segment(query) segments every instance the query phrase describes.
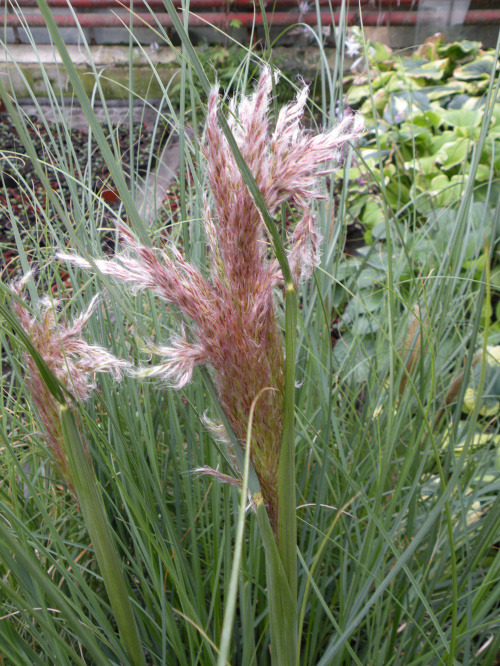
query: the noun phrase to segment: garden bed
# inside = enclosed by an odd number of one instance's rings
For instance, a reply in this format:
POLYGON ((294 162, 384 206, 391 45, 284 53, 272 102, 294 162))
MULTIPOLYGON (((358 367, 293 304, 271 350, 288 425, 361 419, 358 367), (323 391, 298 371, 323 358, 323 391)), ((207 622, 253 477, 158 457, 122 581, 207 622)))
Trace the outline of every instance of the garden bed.
MULTIPOLYGON (((84 131, 76 134, 32 120, 28 135, 53 187, 45 193, 17 142, 9 149, 20 169, 5 173, 3 246, 19 253, 24 272, 36 261, 40 267, 24 289, 31 313, 3 303, 2 347, 13 371, 3 376, 3 432, 0 570, 6 602, 0 636, 13 664, 30 655, 48 664, 55 653, 60 663, 129 663, 116 631, 115 604, 105 591, 105 573, 122 573, 140 635, 134 640, 151 664, 215 664, 225 648, 232 665, 327 664, 494 663, 500 649, 499 620, 500 439, 499 208, 496 206, 500 125, 494 58, 487 76, 479 45, 428 44, 414 58, 400 58, 380 45, 366 44, 372 87, 361 64, 353 73, 347 98, 336 97, 336 81, 325 67, 320 105, 310 107, 311 126, 303 135, 290 116, 277 133, 263 132, 258 154, 247 139, 265 125, 252 97, 241 108, 220 106, 220 118, 235 119, 239 144, 257 170, 263 192, 269 183, 285 196, 274 199, 277 225, 265 218, 271 243, 263 247, 245 186, 235 177, 239 165, 221 137, 214 113, 203 140, 206 161, 198 155, 203 97, 210 84, 197 91, 194 70, 180 79, 180 99, 192 98, 174 123, 179 133, 181 168, 150 225, 127 205, 133 235, 124 230, 119 256, 103 256, 107 235, 125 215, 103 168, 102 155, 84 131), (119 566, 101 566, 97 536, 50 464, 58 450, 44 434, 40 398, 25 374, 27 358, 46 357, 48 365, 38 385, 58 402, 50 416, 64 421, 64 447, 84 441, 82 462, 91 461, 97 490, 109 520, 119 566), (332 137, 313 126, 322 108, 321 126, 328 126, 342 109, 357 108, 365 117, 367 131, 324 184, 325 199, 310 209, 323 236, 322 257, 311 277, 284 259, 294 246, 306 262, 314 249, 311 216, 296 233, 300 210, 282 201, 311 204, 302 149, 332 137), (286 554, 262 519, 271 505, 254 480, 255 468, 278 481, 279 507, 287 507, 286 554), (95 393, 66 405, 58 380, 70 395, 74 384, 65 373, 71 363, 83 368, 95 393), (242 447, 244 442, 254 470, 242 480, 242 447), (286 651, 288 645, 301 656, 276 661, 276 644, 286 651), (123 382, 98 370, 125 367, 123 382), (277 256, 288 284, 283 290, 273 257, 277 256), (60 298, 54 309, 43 296, 52 292, 60 298), (290 466, 274 475, 285 452, 290 466), (475 76, 456 87, 449 77, 475 76), (77 317, 91 302, 93 315, 77 317), (69 251, 54 261, 55 247, 69 251), (85 322, 84 340, 74 340, 85 322)), ((114 127, 121 170, 113 171, 124 197, 129 173, 152 168, 160 147, 141 125, 132 138, 114 127)), ((233 86, 244 96, 253 86, 242 67, 233 86)), ((14 276, 17 259, 11 254, 3 275, 14 276)), ((85 500, 94 480, 77 490, 85 500)))
MULTIPOLYGON (((36 234, 27 242, 33 245, 44 231, 41 221, 41 212, 46 204, 47 194, 33 164, 27 155, 22 142, 10 117, 4 113, 0 117, 0 139, 3 155, 0 174, 4 190, 0 193, 0 246, 1 250, 0 269, 11 275, 17 271, 19 267, 15 260, 17 255, 13 226, 14 220, 24 241, 27 235, 36 234)), ((70 180, 66 177, 58 177, 58 168, 64 169, 54 152, 54 137, 63 136, 62 145, 71 143, 71 154, 68 158, 76 180, 83 183, 97 197, 107 204, 108 211, 122 215, 121 203, 115 188, 110 181, 109 172, 97 143, 89 134, 88 130, 60 126, 55 123, 45 123, 37 116, 30 116, 27 126, 29 136, 40 163, 48 176, 52 188, 61 199, 71 200, 70 180)), ((128 123, 118 123, 111 126, 101 124, 109 140, 112 132, 124 174, 130 179, 131 168, 139 179, 154 170, 162 148, 170 133, 168 129, 154 133, 145 123, 135 123, 132 142, 128 123), (131 153, 134 161, 131 166, 131 153)))

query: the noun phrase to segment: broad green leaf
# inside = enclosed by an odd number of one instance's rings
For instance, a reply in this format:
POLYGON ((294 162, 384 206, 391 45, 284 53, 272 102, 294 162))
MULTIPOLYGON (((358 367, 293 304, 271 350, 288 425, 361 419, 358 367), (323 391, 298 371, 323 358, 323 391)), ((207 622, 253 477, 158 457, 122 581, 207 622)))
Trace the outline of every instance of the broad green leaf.
POLYGON ((436 191, 438 205, 442 207, 447 207, 455 203, 460 197, 463 191, 465 184, 465 177, 458 175, 454 175, 444 187, 439 187, 440 191, 436 191))
POLYGON ((379 145, 383 154, 387 153, 387 154, 391 152, 394 147, 394 140, 392 132, 387 132, 379 135, 379 145))
POLYGON ((366 203, 370 198, 370 195, 364 195, 360 196, 357 196, 349 207, 348 214, 352 221, 356 220, 360 215, 366 203))
POLYGON ((436 194, 443 189, 449 186, 450 182, 448 178, 445 174, 440 174, 432 179, 431 188, 432 186, 432 194, 436 194))
POLYGON ((381 89, 374 93, 372 98, 369 98, 364 101, 359 111, 364 115, 370 115, 374 106, 378 113, 383 111, 387 103, 388 99, 387 90, 381 89))
MULTIPOLYGON (((360 152, 364 162, 366 162, 367 166, 371 168, 375 166, 379 167, 379 154, 378 150, 371 148, 363 148, 360 152)), ((387 150, 382 150, 381 153, 382 160, 389 156, 391 151, 387 150)))
POLYGON ((391 59, 392 55, 392 49, 389 47, 381 43, 376 43, 370 42, 370 47, 374 50, 370 55, 370 61, 375 63, 379 66, 384 66, 388 67, 394 65, 391 59))
POLYGON ((430 104, 425 93, 419 91, 413 92, 408 92, 404 91, 400 93, 393 93, 390 95, 389 102, 384 111, 383 118, 389 124, 401 124, 415 109, 426 110, 431 109, 430 104))
POLYGON ((390 93, 410 92, 419 90, 423 88, 422 84, 418 81, 414 79, 408 78, 403 78, 400 76, 394 76, 385 87, 385 90, 390 93))
POLYGON ((462 136, 470 136, 473 128, 480 126, 482 120, 483 114, 482 110, 471 110, 462 109, 458 110, 447 110, 443 115, 443 122, 454 127, 461 132, 462 136))
POLYGON ((493 108, 492 111, 492 116, 491 127, 492 129, 496 128, 500 128, 500 103, 496 103, 493 108))
POLYGON ((357 336, 371 334, 378 332, 379 326, 377 323, 372 317, 368 317, 361 315, 354 320, 350 325, 350 330, 353 335, 357 336))
POLYGON ((437 161, 435 156, 429 156, 427 157, 418 157, 412 162, 408 161, 404 163, 404 167, 407 171, 411 170, 416 171, 420 171, 425 177, 439 171, 438 167, 436 165, 436 161, 437 161))
MULTIPOLYGON (((470 444, 469 451, 470 455, 479 449, 488 447, 492 445, 497 446, 500 444, 500 436, 489 433, 477 433, 473 438, 470 444)), ((464 447, 466 438, 463 436, 455 446, 454 449, 456 455, 460 455, 464 447)), ((473 396, 469 393, 466 397, 468 405, 472 402, 472 406, 475 401, 473 396)))
POLYGON ((336 367, 342 368, 345 363, 346 365, 349 358, 348 365, 352 373, 348 378, 353 380, 358 384, 364 381, 368 378, 370 371, 370 358, 374 351, 374 346, 369 338, 364 341, 363 347, 361 347, 353 334, 348 329, 337 342, 334 348, 333 355, 336 367))
POLYGON ((397 170, 396 166, 392 163, 389 163, 385 166, 384 167, 383 172, 386 179, 387 183, 397 174, 397 170))
POLYGON ((430 130, 425 126, 419 126, 407 121, 401 125, 399 132, 399 137, 401 141, 410 142, 416 141, 420 144, 431 145, 433 136, 430 130))
POLYGON ((346 101, 350 106, 355 106, 370 96, 370 89, 368 84, 366 85, 354 85, 350 87, 346 97, 346 101))
POLYGON ((497 179, 491 182, 493 183, 488 182, 475 187, 474 193, 474 197, 475 201, 480 202, 485 202, 488 196, 489 197, 488 202, 489 201, 491 205, 496 205, 500 198, 500 183, 497 179))
MULTIPOLYGON (((468 94, 462 93, 458 93, 460 94, 455 95, 452 99, 447 106, 448 109, 460 109, 466 106, 471 100, 475 103, 477 98, 472 97, 468 94)), ((467 90, 467 84, 463 87, 467 90)))
POLYGON ((396 78, 395 72, 382 72, 377 76, 373 78, 371 82, 373 91, 377 91, 381 88, 387 89, 389 83, 392 79, 396 78))
POLYGON ((448 58, 441 59, 429 62, 423 59, 407 60, 402 63, 405 72, 408 77, 436 81, 441 80, 444 76, 449 62, 448 58))
MULTIPOLYGON (((422 215, 428 215, 438 208, 437 199, 433 196, 431 196, 427 188, 418 187, 414 183, 410 188, 411 198, 414 203, 416 210, 422 215)), ((434 252, 435 248, 435 244, 431 241, 427 239, 423 239, 416 245, 412 247, 412 259, 419 262, 424 266, 431 265, 436 256, 434 252)))
POLYGON ((479 164, 475 175, 475 180, 480 182, 489 180, 491 174, 491 170, 489 166, 484 164, 479 164))
POLYGON ((385 218, 383 210, 381 204, 376 200, 373 199, 368 201, 366 205, 361 219, 364 226, 368 228, 372 228, 380 222, 384 222, 385 218))
POLYGON ((437 131, 442 123, 442 118, 444 111, 440 106, 432 106, 432 108, 425 111, 417 111, 410 115, 407 121, 423 127, 429 127, 436 131, 437 131))
POLYGON ((500 266, 496 266, 491 272, 490 281, 492 288, 496 290, 496 291, 500 291, 500 266))
POLYGON ((466 88, 465 83, 457 82, 453 81, 453 82, 438 86, 429 86, 425 88, 425 91, 430 101, 434 101, 439 100, 443 98, 465 92, 466 88))
POLYGON ((432 141, 432 153, 437 154, 440 149, 445 145, 454 141, 456 137, 455 133, 451 131, 447 130, 436 136, 432 141))
MULTIPOLYGON (((387 232, 385 220, 375 225, 371 230, 372 240, 382 241, 386 240, 386 234, 387 232)), ((387 260, 385 263, 385 267, 387 267, 387 260)))
POLYGON ((409 187, 403 183, 394 179, 386 187, 386 195, 389 206, 394 210, 398 210, 410 201, 410 194, 409 187))
POLYGON ((437 47, 437 51, 440 56, 457 60, 469 56, 477 54, 482 45, 481 42, 465 40, 459 42, 455 42, 437 47))
POLYGON ((483 80, 470 81, 465 84, 466 88, 466 93, 474 97, 482 96, 487 90, 489 86, 489 79, 485 79, 483 80))
POLYGON ((453 142, 448 143, 443 146, 442 147, 437 158, 437 162, 441 164, 443 169, 448 170, 458 165, 462 164, 467 157, 471 148, 471 142, 464 137, 453 142))
POLYGON ((478 79, 489 79, 494 66, 498 70, 498 63, 495 64, 493 56, 485 55, 475 60, 455 69, 453 73, 454 78, 464 81, 470 81, 478 79))
POLYGON ((352 299, 346 307, 344 315, 344 319, 347 314, 352 318, 363 314, 367 311, 374 312, 379 310, 384 300, 384 295, 382 291, 368 290, 359 294, 359 299, 352 299))

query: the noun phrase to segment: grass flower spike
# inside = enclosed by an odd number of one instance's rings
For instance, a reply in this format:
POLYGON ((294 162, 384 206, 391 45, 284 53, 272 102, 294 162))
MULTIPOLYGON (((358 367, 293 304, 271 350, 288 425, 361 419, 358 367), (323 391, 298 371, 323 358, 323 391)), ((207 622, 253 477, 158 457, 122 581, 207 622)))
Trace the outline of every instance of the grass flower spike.
MULTIPOLYGON (((40 318, 36 319, 18 302, 13 300, 13 307, 23 328, 30 338, 33 344, 57 379, 64 385, 76 401, 86 401, 96 387, 94 376, 96 372, 109 372, 117 379, 121 378, 123 370, 130 364, 116 358, 104 348, 88 344, 82 337, 82 331, 96 306, 97 298, 93 298, 87 309, 71 323, 56 321, 57 300, 52 301, 47 298, 40 300, 40 318)), ((25 358, 28 372, 27 385, 32 396, 57 468, 68 483, 70 490, 74 490, 63 441, 60 418, 59 407, 42 378, 32 357, 26 353, 25 358)), ((27 274, 22 280, 13 283, 11 290, 22 299, 23 289, 31 274, 27 274)))
MULTIPOLYGON (((57 467, 67 482, 70 492, 77 501, 86 525, 123 644, 134 666, 146 666, 140 638, 120 563, 90 459, 71 400, 62 405, 54 398, 31 355, 25 354, 28 371, 28 385, 44 428, 57 467)), ((123 371, 129 367, 129 363, 117 359, 104 348, 88 344, 82 337, 82 330, 89 319, 98 299, 93 299, 86 310, 71 323, 57 322, 55 313, 58 302, 46 298, 40 301, 40 319, 32 318, 25 307, 17 301, 13 301, 13 306, 22 326, 32 343, 51 371, 66 389, 76 402, 87 400, 95 387, 94 372, 109 372, 117 379, 121 379, 123 371)), ((30 274, 12 286, 13 292, 21 298, 24 287, 30 274)))
MULTIPOLYGON (((211 198, 205 201, 204 225, 211 262, 209 281, 172 246, 166 250, 155 250, 141 245, 128 229, 120 227, 125 251, 113 260, 94 260, 99 271, 131 285, 136 290, 151 290, 165 301, 177 305, 190 325, 189 338, 184 332, 168 346, 149 349, 163 359, 162 364, 143 373, 162 377, 173 386, 181 387, 190 380, 195 365, 205 364, 211 367, 221 403, 236 435, 243 445, 252 401, 263 388, 269 388, 258 401, 253 420, 252 462, 260 482, 273 527, 277 529, 278 503, 277 479, 284 411, 284 356, 282 334, 276 322, 274 288, 283 280, 277 260, 269 260, 264 221, 248 191, 217 119, 219 102, 218 93, 215 89, 209 98, 204 147, 211 198)), ((299 126, 309 91, 304 87, 295 102, 280 111, 274 131, 270 133, 268 113, 272 83, 270 70, 265 67, 253 95, 231 103, 230 126, 239 148, 257 183, 271 215, 285 202, 293 203, 302 215, 291 237, 288 256, 295 283, 308 277, 319 260, 320 238, 311 209, 311 202, 320 197, 316 185, 319 165, 339 157, 345 142, 360 135, 362 124, 356 116, 349 117, 329 132, 317 135, 307 133, 299 126)), ((61 258, 83 268, 93 269, 89 262, 73 255, 59 254, 61 258)))

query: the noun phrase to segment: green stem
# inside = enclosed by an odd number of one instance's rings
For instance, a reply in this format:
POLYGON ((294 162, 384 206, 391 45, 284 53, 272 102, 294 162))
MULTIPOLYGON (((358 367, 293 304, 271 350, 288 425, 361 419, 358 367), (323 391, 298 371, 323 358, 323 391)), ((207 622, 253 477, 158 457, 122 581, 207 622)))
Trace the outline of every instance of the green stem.
POLYGON ((271 657, 273 666, 294 666, 296 662, 297 644, 293 638, 297 632, 297 620, 296 603, 293 599, 284 568, 262 496, 257 493, 252 497, 254 506, 265 553, 266 573, 266 579, 268 591, 269 617, 271 640, 271 657))
POLYGON ((231 575, 228 595, 227 599, 221 636, 220 650, 218 659, 217 666, 224 666, 227 662, 230 650, 230 645, 232 629, 236 608, 238 589, 238 584, 243 545, 246 510, 250 470, 251 437, 255 408, 258 400, 264 392, 273 389, 266 387, 260 391, 254 399, 251 406, 248 423, 240 501, 240 506, 231 575))
POLYGON ((95 550, 97 560, 115 617, 121 638, 132 664, 136 666, 146 666, 146 663, 138 631, 120 564, 112 537, 101 496, 89 461, 75 415, 67 405, 59 407, 65 448, 73 481, 87 529, 95 550))
MULTIPOLYGON (((284 413, 283 432, 279 463, 278 480, 278 525, 279 551, 292 598, 292 605, 288 612, 294 616, 293 630, 288 639, 297 649, 297 547, 296 502, 295 457, 295 430, 294 423, 295 401, 295 369, 296 347, 297 297, 293 284, 288 282, 286 289, 285 304, 285 334, 286 351, 284 413)), ((296 656, 289 664, 294 664, 298 661, 296 656)))

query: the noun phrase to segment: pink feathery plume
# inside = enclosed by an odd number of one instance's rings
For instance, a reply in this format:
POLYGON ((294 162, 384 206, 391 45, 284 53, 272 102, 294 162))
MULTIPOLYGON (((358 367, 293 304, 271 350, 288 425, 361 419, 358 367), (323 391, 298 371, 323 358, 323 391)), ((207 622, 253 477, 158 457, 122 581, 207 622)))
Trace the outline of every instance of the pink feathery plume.
MULTIPOLYGON (((193 368, 200 363, 211 366, 219 398, 235 434, 244 446, 250 409, 255 396, 264 388, 274 388, 262 395, 255 409, 252 433, 252 462, 260 482, 273 527, 277 529, 278 502, 277 485, 284 405, 284 355, 282 335, 275 316, 275 287, 282 279, 277 261, 268 258, 268 241, 262 216, 248 191, 218 120, 219 94, 215 89, 209 97, 204 146, 211 197, 204 198, 204 224, 211 265, 210 282, 172 246, 165 250, 156 250, 141 245, 129 230, 120 225, 124 251, 110 260, 93 260, 97 270, 129 285, 135 290, 148 289, 167 302, 176 304, 189 323, 190 340, 185 333, 165 346, 146 345, 148 350, 162 358, 161 365, 138 371, 141 375, 157 376, 174 386, 181 387, 191 379, 193 368)), ((353 115, 330 131, 319 135, 307 134, 300 125, 308 94, 307 87, 300 92, 295 103, 281 109, 273 134, 269 129, 269 108, 272 83, 270 70, 265 66, 254 94, 230 105, 232 113, 229 123, 239 148, 259 187, 271 215, 286 201, 295 205, 303 214, 292 235, 288 255, 295 282, 305 278, 319 262, 321 240, 311 208, 312 202, 322 196, 316 188, 320 166, 339 159, 345 142, 360 136, 363 122, 353 115)), ((57 256, 85 269, 93 270, 91 263, 70 253, 57 256)), ((322 173, 332 170, 327 164, 322 173)))
MULTIPOLYGON (((326 162, 339 161, 346 143, 359 137, 363 130, 363 118, 354 114, 345 119, 330 131, 316 135, 306 132, 300 125, 308 96, 308 87, 303 87, 295 102, 281 109, 274 132, 269 137, 268 109, 272 84, 270 68, 265 67, 262 72, 257 89, 251 97, 242 99, 239 105, 233 105, 232 127, 239 148, 251 170, 271 215, 275 214, 281 204, 287 201, 294 204, 302 211, 304 218, 298 223, 289 252, 289 256, 296 282, 307 277, 319 262, 321 238, 310 209, 312 201, 322 197, 316 186, 319 175, 330 172, 331 168, 318 172, 319 167, 326 162)), ((264 279, 266 266, 261 266, 266 250, 263 242, 265 235, 264 223, 239 173, 236 162, 217 120, 218 96, 215 89, 209 99, 206 129, 208 170, 219 231, 219 251, 224 258, 228 280, 240 281, 264 279)))
MULTIPOLYGON (((51 371, 66 388, 76 401, 86 401, 96 387, 95 372, 108 372, 117 380, 121 379, 124 371, 131 366, 125 361, 118 359, 103 347, 88 344, 82 337, 82 331, 89 319, 97 302, 96 296, 84 312, 71 323, 56 321, 57 300, 51 302, 47 297, 40 301, 40 318, 32 317, 26 308, 13 299, 13 308, 17 315, 23 328, 51 371)), ((56 466, 67 482, 74 495, 74 490, 64 446, 58 405, 40 374, 32 356, 26 353, 27 384, 46 434, 48 444, 56 466)), ((12 284, 11 289, 18 297, 23 298, 23 289, 31 274, 27 274, 23 279, 12 284)))

